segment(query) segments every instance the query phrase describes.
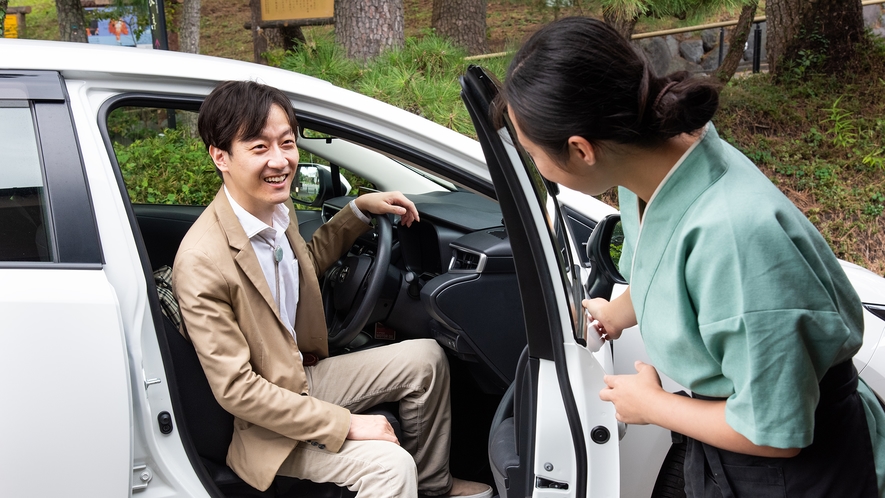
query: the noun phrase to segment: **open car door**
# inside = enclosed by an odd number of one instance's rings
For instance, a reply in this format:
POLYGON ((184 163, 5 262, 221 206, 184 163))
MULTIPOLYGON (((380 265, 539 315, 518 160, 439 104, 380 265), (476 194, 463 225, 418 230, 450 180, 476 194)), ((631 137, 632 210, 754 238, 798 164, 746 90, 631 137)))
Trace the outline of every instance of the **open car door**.
POLYGON ((557 186, 543 179, 529 156, 518 146, 510 122, 498 130, 492 123, 489 110, 498 90, 494 80, 481 67, 471 66, 461 80, 462 96, 473 121, 486 158, 511 243, 527 330, 527 348, 519 362, 514 382, 501 402, 491 429, 489 444, 490 462, 501 498, 527 497, 619 497, 619 478, 618 427, 613 406, 600 400, 598 394, 604 388, 602 363, 611 358, 609 345, 596 354, 586 347, 588 339, 593 345, 595 337, 588 338, 581 301, 585 294, 564 221, 555 196, 557 186))

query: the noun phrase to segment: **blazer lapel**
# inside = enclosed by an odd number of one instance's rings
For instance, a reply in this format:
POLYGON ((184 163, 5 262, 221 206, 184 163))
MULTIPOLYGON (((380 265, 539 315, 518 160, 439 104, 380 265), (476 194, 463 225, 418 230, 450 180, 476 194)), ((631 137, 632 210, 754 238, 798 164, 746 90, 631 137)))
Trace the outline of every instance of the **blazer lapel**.
POLYGON ((299 303, 297 307, 295 329, 300 350, 314 353, 322 357, 328 357, 327 328, 319 282, 307 245, 299 233, 297 219, 291 202, 285 203, 289 209, 290 221, 286 234, 298 262, 300 271, 299 276, 299 303))
POLYGON ((230 247, 236 251, 234 258, 237 264, 263 298, 265 302, 272 310, 279 324, 285 331, 285 327, 280 318, 280 314, 265 276, 258 261, 250 240, 247 236, 234 212, 222 187, 215 199, 216 211, 220 223, 228 239, 230 247))

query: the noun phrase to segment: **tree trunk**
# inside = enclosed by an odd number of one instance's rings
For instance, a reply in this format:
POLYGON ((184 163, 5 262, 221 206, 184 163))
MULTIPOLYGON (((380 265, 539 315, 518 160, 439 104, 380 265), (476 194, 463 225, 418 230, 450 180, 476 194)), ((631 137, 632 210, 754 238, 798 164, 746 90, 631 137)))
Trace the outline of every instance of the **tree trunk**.
POLYGON ((263 31, 269 47, 280 47, 286 51, 295 50, 301 45, 306 43, 306 39, 300 26, 287 26, 278 28, 267 28, 263 31))
POLYGON ((87 43, 87 38, 85 16, 80 0, 55 0, 60 37, 60 41, 66 41, 87 43))
POLYGON ((638 16, 629 17, 624 12, 612 7, 608 7, 603 9, 603 19, 605 23, 612 27, 628 40, 630 40, 633 34, 634 29, 638 21, 638 16))
POLYGON ((404 9, 403 0, 336 0, 334 10, 335 38, 337 43, 345 48, 347 56, 354 59, 365 60, 377 56, 383 49, 404 46, 404 9))
POLYGON ((4 29, 4 25, 6 13, 8 6, 8 0, 0 0, 0 38, 4 37, 5 33, 4 29))
POLYGON ((432 7, 432 18, 431 25, 441 37, 447 38, 456 45, 465 48, 471 56, 487 52, 487 25, 486 21, 487 5, 487 0, 433 0, 432 7))
POLYGON ((260 0, 250 0, 251 26, 253 45, 253 59, 255 63, 267 64, 267 61, 263 54, 268 51, 267 38, 264 36, 263 29, 259 26, 261 21, 261 4, 260 0))
POLYGON ((782 76, 792 69, 811 69, 823 71, 829 74, 838 74, 856 60, 856 51, 863 38, 862 0, 767 0, 766 5, 766 14, 768 25, 767 57, 770 71, 777 76, 782 76))
POLYGON ((183 52, 197 54, 199 53, 201 6, 201 0, 184 0, 183 4, 180 28, 179 43, 179 50, 183 52))
POLYGON ((744 48, 751 32, 758 2, 754 2, 744 6, 739 17, 738 23, 735 27, 730 40, 729 51, 714 75, 724 84, 727 83, 733 76, 744 54, 744 48))

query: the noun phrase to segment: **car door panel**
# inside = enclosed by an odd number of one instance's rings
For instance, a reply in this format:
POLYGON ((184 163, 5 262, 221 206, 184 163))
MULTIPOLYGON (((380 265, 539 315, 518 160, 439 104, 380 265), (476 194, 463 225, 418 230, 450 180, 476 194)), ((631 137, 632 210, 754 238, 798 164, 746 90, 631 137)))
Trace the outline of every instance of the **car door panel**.
POLYGON ((130 490, 131 424, 128 367, 116 294, 101 269, 37 268, 31 269, 0 269, 0 315, 3 319, 0 335, 0 390, 3 394, 3 408, 0 412, 0 427, 4 427, 4 439, 0 447, 0 496, 46 496, 70 492, 99 497, 128 496, 130 490))
POLYGON ((3 395, 0 425, 4 430, 0 453, 0 496, 40 496, 76 493, 102 497, 130 495, 132 422, 129 369, 118 296, 108 278, 89 191, 65 89, 58 73, 47 71, 0 71, 0 110, 16 109, 23 112, 3 115, 3 121, 14 117, 17 122, 4 124, 19 128, 19 142, 0 142, 0 175, 13 198, 23 189, 35 193, 23 199, 30 206, 3 206, 10 212, 28 220, 37 227, 35 240, 33 231, 21 232, 22 224, 2 227, 4 241, 30 238, 41 258, 23 258, 8 250, 0 265, 0 391, 3 395))

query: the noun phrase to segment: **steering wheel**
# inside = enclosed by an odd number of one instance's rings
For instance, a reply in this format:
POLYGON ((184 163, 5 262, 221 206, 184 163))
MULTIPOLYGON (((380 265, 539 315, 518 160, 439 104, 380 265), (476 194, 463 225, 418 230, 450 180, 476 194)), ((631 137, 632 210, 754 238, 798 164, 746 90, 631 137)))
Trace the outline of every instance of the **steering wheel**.
POLYGON ((392 229, 390 219, 385 215, 376 215, 377 250, 374 255, 363 254, 346 256, 326 272, 323 288, 323 302, 329 331, 328 340, 330 351, 343 348, 354 340, 366 324, 380 295, 389 265, 392 240, 392 229))

